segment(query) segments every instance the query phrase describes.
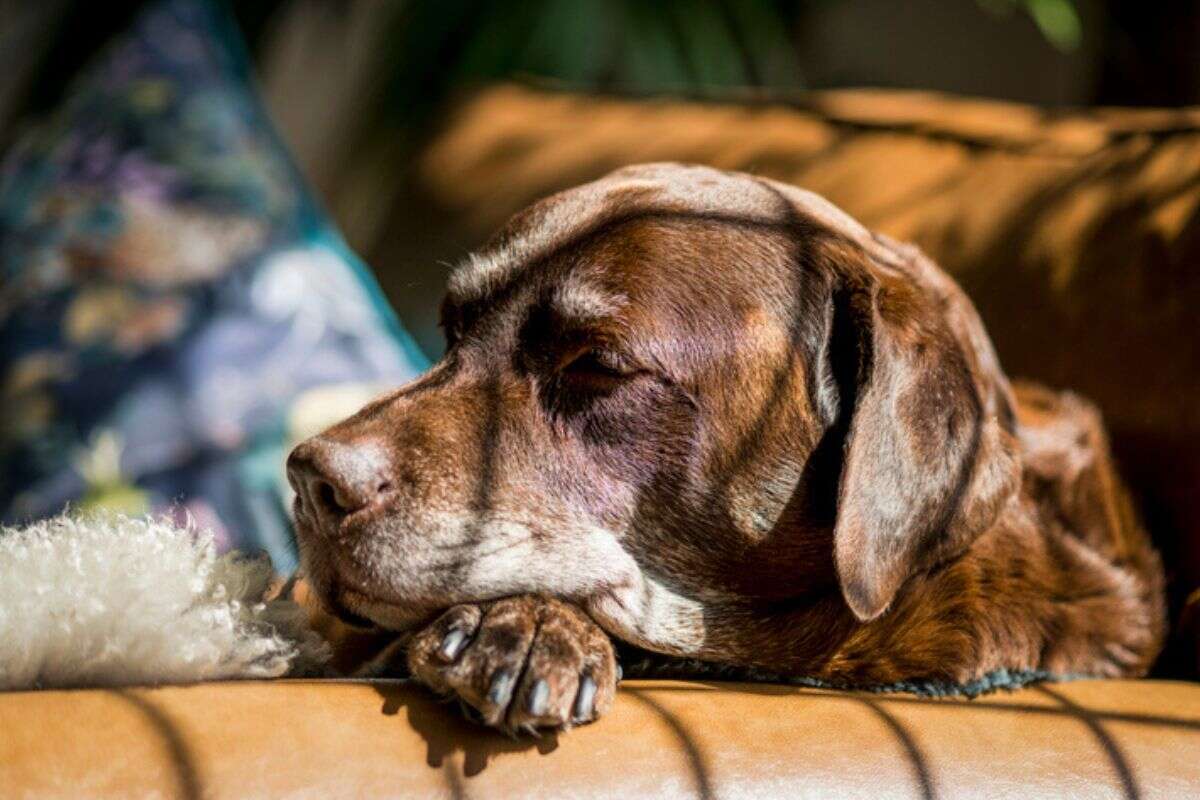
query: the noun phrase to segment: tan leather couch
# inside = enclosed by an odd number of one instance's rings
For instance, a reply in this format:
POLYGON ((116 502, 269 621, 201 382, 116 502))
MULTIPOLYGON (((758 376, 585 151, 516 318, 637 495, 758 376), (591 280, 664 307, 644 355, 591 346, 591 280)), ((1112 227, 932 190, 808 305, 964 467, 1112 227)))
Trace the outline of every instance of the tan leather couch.
MULTIPOLYGON (((1200 111, 1047 114, 1018 106, 904 93, 845 92, 812 96, 790 106, 605 100, 503 87, 467 100, 422 156, 406 217, 377 264, 452 261, 504 217, 537 196, 635 161, 677 159, 755 171, 821 191, 874 227, 917 242, 958 276, 979 305, 1009 372, 1079 389, 1100 401, 1113 429, 1119 455, 1167 555, 1178 605, 1200 576, 1200 320, 1200 111)), ((394 683, 300 682, 233 683, 177 688, 0 694, 0 798, 41 797, 777 797, 1200 797, 1200 684, 1148 680, 1057 684, 966 701, 710 683, 626 682, 611 715, 596 725, 537 740, 512 740, 475 728, 419 690, 394 683)), ((411 290, 411 277, 383 270, 398 298, 411 290)))
POLYGON ((0 696, 0 797, 361 798, 385 797, 864 798, 1188 798, 1200 793, 1200 689, 1173 682, 1076 682, 968 700, 839 693, 754 685, 631 681, 624 685, 612 714, 598 724, 535 740, 512 740, 477 728, 421 691, 393 682, 355 683, 283 681, 153 689, 19 693, 0 696))

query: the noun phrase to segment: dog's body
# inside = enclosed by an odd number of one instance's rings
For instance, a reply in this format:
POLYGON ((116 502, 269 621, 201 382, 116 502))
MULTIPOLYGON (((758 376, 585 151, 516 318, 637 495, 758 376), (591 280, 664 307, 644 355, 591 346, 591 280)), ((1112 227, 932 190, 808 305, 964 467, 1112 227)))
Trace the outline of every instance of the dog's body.
POLYGON ((1160 566, 1118 483, 1097 412, 1071 395, 1008 385, 977 314, 961 290, 921 252, 872 233, 817 196, 769 181, 696 167, 648 164, 549 198, 522 213, 453 276, 443 316, 450 341, 447 357, 423 377, 296 449, 290 463, 304 565, 320 597, 339 614, 403 632, 424 628, 407 646, 412 672, 436 689, 457 694, 497 724, 524 727, 590 719, 611 699, 614 671, 608 635, 654 652, 845 682, 886 683, 917 678, 967 681, 999 668, 1113 676, 1143 674, 1158 651, 1164 628, 1160 566))

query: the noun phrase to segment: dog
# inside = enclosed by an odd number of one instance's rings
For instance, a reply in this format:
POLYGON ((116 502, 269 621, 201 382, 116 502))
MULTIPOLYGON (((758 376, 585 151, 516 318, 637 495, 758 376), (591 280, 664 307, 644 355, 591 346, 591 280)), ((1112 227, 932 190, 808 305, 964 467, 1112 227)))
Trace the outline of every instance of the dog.
POLYGON ((874 233, 816 194, 765 179, 696 166, 651 163, 543 199, 518 215, 452 274, 442 312, 448 352, 428 373, 295 448, 288 461, 302 568, 325 608, 346 622, 383 629, 400 644, 387 656, 432 690, 459 699, 486 723, 509 731, 561 728, 593 720, 610 708, 618 678, 613 641, 669 656, 857 686, 923 679, 963 683, 1000 669, 1111 677, 1142 675, 1160 650, 1165 628, 1162 569, 1114 468, 1099 413, 1079 396, 1008 381, 973 305, 956 283, 917 248, 874 233))

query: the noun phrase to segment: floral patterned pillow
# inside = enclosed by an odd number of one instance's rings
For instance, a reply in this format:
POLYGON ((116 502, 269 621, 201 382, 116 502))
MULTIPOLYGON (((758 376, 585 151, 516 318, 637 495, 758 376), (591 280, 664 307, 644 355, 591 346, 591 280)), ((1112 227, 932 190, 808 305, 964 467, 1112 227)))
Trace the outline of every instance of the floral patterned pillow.
POLYGON ((56 115, 24 136, 0 163, 0 447, 0 518, 11 523, 56 514, 66 505, 184 514, 213 529, 225 546, 266 548, 281 570, 295 564, 282 462, 292 440, 358 406, 372 392, 414 377, 428 363, 387 307, 373 278, 324 217, 275 134, 253 90, 239 34, 220 8, 203 0, 163 0, 154 4, 81 75, 56 115))

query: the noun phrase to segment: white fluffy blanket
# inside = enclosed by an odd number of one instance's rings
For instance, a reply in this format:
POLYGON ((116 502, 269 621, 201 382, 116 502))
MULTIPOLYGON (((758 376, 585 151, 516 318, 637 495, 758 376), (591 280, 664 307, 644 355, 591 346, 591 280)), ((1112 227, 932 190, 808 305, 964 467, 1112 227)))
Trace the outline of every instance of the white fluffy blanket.
POLYGON ((178 683, 237 678, 264 678, 318 672, 329 656, 328 646, 306 626, 303 610, 290 600, 262 601, 273 573, 267 556, 217 555, 211 535, 149 518, 63 516, 23 528, 0 528, 0 689, 178 683))

